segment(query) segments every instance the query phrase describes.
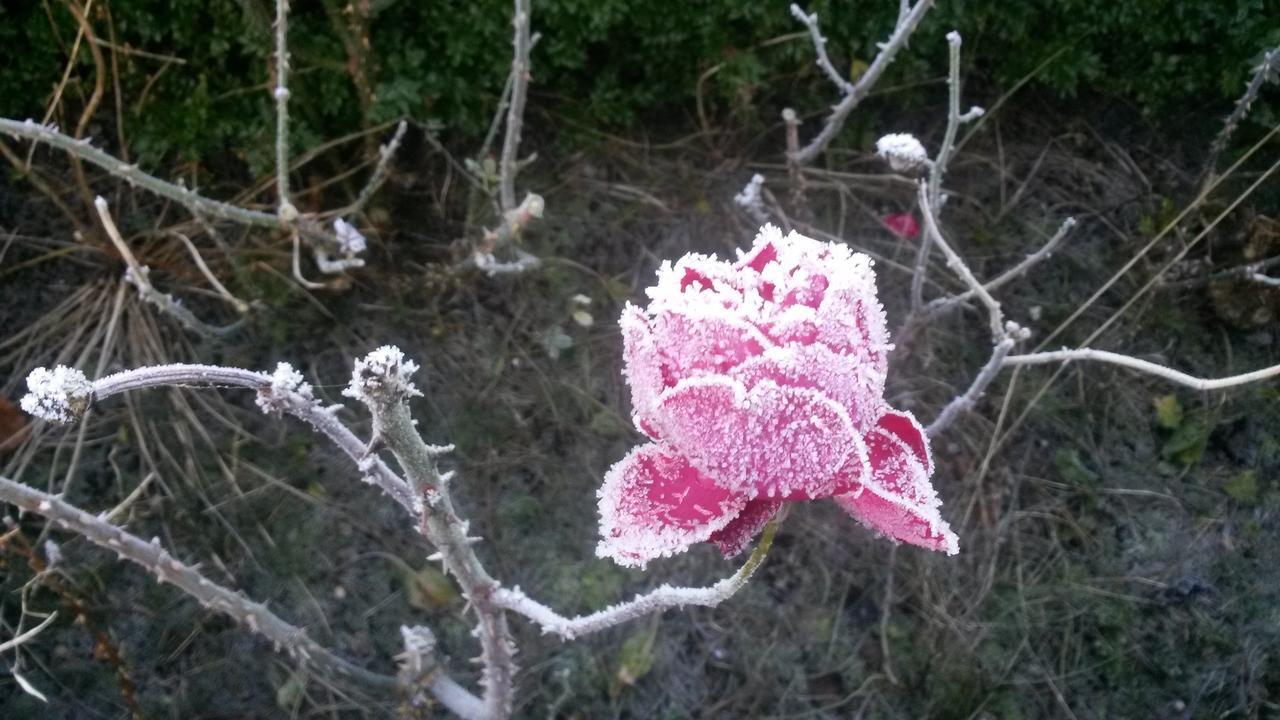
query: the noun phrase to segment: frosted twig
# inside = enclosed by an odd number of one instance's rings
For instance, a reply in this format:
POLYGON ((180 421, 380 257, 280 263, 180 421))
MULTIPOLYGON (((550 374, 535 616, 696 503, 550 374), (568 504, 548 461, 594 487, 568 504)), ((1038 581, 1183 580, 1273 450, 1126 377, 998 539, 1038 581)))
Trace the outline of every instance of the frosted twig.
POLYGON ((946 428, 962 413, 972 409, 978 400, 1003 367, 1003 362, 1016 343, 1015 338, 1007 337, 994 344, 991 356, 975 378, 966 392, 952 399, 926 428, 926 434, 932 438, 937 436, 946 428))
POLYGON ((788 153, 790 161, 799 167, 810 164, 825 150, 838 134, 849 115, 866 97, 913 33, 932 5, 934 0, 918 0, 907 13, 901 13, 888 40, 878 46, 879 51, 871 64, 834 107, 823 128, 808 144, 801 149, 788 153))
POLYGON ((103 197, 97 197, 93 203, 109 238, 127 265, 126 280, 133 285, 144 300, 156 306, 160 311, 173 317, 187 329, 206 337, 224 335, 239 327, 238 323, 221 328, 208 325, 200 320, 190 311, 169 294, 160 292, 149 281, 149 268, 140 264, 122 237, 111 216, 107 202, 103 197))
POLYGON ((499 196, 501 209, 505 214, 516 209, 515 178, 518 171, 517 159, 530 74, 530 42, 531 0, 514 0, 513 26, 514 30, 511 72, 512 89, 506 118, 505 135, 499 165, 499 196))
MULTIPOLYGON (((980 117, 983 111, 976 107, 962 115, 960 111, 960 51, 962 40, 958 32, 952 31, 947 36, 949 52, 948 79, 949 100, 948 105, 948 119, 942 143, 930 166, 928 205, 935 216, 940 216, 945 197, 942 191, 943 182, 954 148, 959 125, 980 117)), ((923 306, 923 288, 928 268, 928 260, 931 250, 931 240, 925 236, 920 242, 911 284, 911 307, 914 312, 923 306)))
POLYGON ((846 95, 854 91, 853 84, 841 76, 832 64, 829 58, 826 47, 826 39, 822 36, 819 26, 817 13, 807 14, 794 2, 790 7, 791 15, 804 24, 808 28, 817 59, 817 64, 834 84, 846 95))
POLYGON ((1003 362, 1016 344, 1030 336, 1030 332, 1016 323, 1005 321, 1000 304, 978 280, 958 253, 952 248, 939 231, 935 215, 929 204, 929 190, 927 181, 921 181, 918 190, 918 200, 924 222, 925 234, 921 242, 930 242, 937 245, 946 258, 948 267, 968 286, 972 297, 977 297, 987 309, 993 345, 991 356, 964 393, 952 399, 929 425, 926 431, 929 436, 937 436, 962 413, 973 408, 1003 366, 1003 362))
POLYGON ((494 596, 501 586, 482 565, 467 534, 468 526, 453 506, 446 477, 440 473, 436 461, 439 451, 424 442, 409 411, 407 399, 417 392, 408 378, 418 368, 396 348, 387 346, 374 351, 355 365, 351 385, 343 394, 355 397, 368 407, 372 415, 375 434, 395 456, 411 485, 421 497, 421 532, 436 548, 446 570, 455 577, 477 617, 477 633, 481 646, 482 682, 485 689, 483 700, 486 718, 506 718, 511 714, 515 667, 515 648, 504 611, 495 601, 494 596))
POLYGON ((291 267, 294 279, 303 287, 309 289, 321 289, 327 287, 325 284, 313 282, 306 279, 302 274, 301 259, 301 246, 298 232, 291 230, 290 232, 292 247, 291 267))
POLYGON ((372 173, 353 204, 345 214, 354 215, 361 213, 377 191, 385 181, 390 164, 401 143, 407 131, 407 121, 401 120, 391 140, 379 147, 379 157, 372 173))
POLYGON ((539 625, 545 634, 555 634, 568 641, 654 613, 675 607, 694 606, 714 607, 730 598, 743 587, 762 563, 767 555, 780 522, 776 517, 766 525, 760 541, 742 567, 732 575, 708 587, 698 588, 676 587, 664 585, 631 600, 587 615, 570 618, 559 614, 549 607, 532 599, 518 588, 500 589, 495 594, 495 602, 500 606, 524 616, 539 625))
MULTIPOLYGON (((205 219, 222 220, 255 227, 278 228, 281 220, 277 214, 242 207, 202 196, 186 187, 163 180, 140 170, 136 165, 126 163, 92 146, 87 140, 81 141, 59 132, 55 127, 39 124, 32 120, 22 121, 0 118, 0 132, 24 139, 44 143, 99 167, 109 173, 158 196, 172 201, 188 209, 192 214, 205 219)), ((300 231, 310 240, 322 242, 334 242, 333 237, 312 223, 300 223, 300 231)))
MULTIPOLYGON (((982 285, 987 292, 994 291, 1027 272, 1030 268, 1049 257, 1077 224, 1075 218, 1067 217, 1054 234, 1043 246, 1003 273, 982 285)), ((976 293, 972 288, 956 295, 935 299, 926 304, 922 313, 924 319, 935 317, 942 313, 964 304, 975 297, 976 293)))
POLYGON ((919 203, 924 223, 925 235, 930 243, 936 244, 946 257, 948 266, 969 288, 970 292, 981 301, 988 311, 993 339, 998 343, 1004 336, 1003 313, 999 303, 973 274, 961 257, 945 240, 938 229, 937 220, 929 202, 929 187, 927 182, 921 181, 919 185, 918 194, 919 203))
POLYGON ((499 261, 491 254, 476 253, 472 259, 475 267, 490 276, 509 274, 516 274, 532 270, 540 265, 541 261, 538 257, 517 248, 516 253, 516 260, 508 262, 499 261))
POLYGON ((1040 352, 1006 357, 1002 363, 1006 367, 1066 362, 1081 360, 1095 361, 1118 365, 1153 375, 1198 390, 1213 390, 1280 377, 1280 364, 1248 373, 1220 378, 1200 378, 1155 363, 1130 356, 1106 351, 1083 348, 1040 352))
POLYGON ((296 207, 291 203, 289 192, 289 159, 288 100, 291 92, 288 87, 289 55, 287 44, 287 22, 289 10, 289 0, 276 0, 275 43, 275 86, 273 90, 276 112, 276 133, 275 144, 278 214, 280 221, 288 224, 296 220, 298 213, 296 207))
POLYGON ((1262 63, 1255 69, 1243 95, 1237 100, 1233 111, 1224 121, 1223 127, 1211 145, 1209 154, 1202 172, 1202 177, 1205 187, 1213 176, 1218 159, 1242 120, 1247 116, 1265 83, 1276 79, 1280 74, 1280 46, 1265 52, 1262 63))
POLYGON ((387 690, 397 687, 396 678, 371 672, 337 656, 311 639, 303 630, 284 621, 261 604, 211 581, 194 567, 174 558, 156 539, 148 542, 56 497, 0 476, 0 499, 26 511, 46 517, 55 526, 74 533, 101 547, 141 566, 160 581, 174 585, 210 609, 226 615, 272 642, 277 650, 281 650, 300 663, 317 669, 334 678, 348 678, 364 685, 387 690))
POLYGON ((96 402, 124 392, 161 387, 234 387, 258 391, 260 400, 265 396, 273 401, 275 410, 287 412, 313 427, 356 463, 368 482, 376 485, 412 515, 417 515, 418 501, 406 482, 381 460, 367 454, 367 445, 339 420, 330 409, 322 407, 316 399, 305 394, 280 388, 271 375, 237 368, 192 364, 174 364, 138 368, 109 375, 93 382, 91 398, 96 402))

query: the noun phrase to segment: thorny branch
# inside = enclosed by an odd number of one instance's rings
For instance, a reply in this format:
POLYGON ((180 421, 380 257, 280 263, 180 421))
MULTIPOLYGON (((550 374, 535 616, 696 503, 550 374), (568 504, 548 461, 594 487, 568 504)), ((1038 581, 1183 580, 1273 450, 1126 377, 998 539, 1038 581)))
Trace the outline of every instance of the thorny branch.
POLYGON ((0 500, 45 517, 56 527, 66 529, 119 556, 140 565, 159 580, 176 586, 212 610, 225 614, 272 642, 274 646, 296 660, 337 678, 347 678, 374 688, 393 689, 397 686, 395 678, 374 673, 353 664, 319 645, 302 630, 284 621, 260 603, 253 602, 243 595, 212 582, 195 567, 175 558, 155 539, 148 542, 58 498, 7 478, 0 477, 0 500))

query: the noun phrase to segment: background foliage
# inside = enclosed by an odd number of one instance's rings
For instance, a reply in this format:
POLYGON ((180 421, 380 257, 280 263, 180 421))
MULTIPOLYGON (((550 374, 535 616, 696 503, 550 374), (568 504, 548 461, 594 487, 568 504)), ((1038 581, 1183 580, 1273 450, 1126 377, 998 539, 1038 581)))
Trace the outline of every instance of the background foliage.
MULTIPOLYGON (((1264 19, 1280 17, 1280 0, 1143 0, 1112 4, 1093 0, 949 0, 940 2, 883 88, 893 88, 896 79, 941 75, 945 61, 943 31, 957 27, 966 39, 969 78, 1007 89, 1030 74, 1032 83, 1066 97, 1084 91, 1125 98, 1155 117, 1211 119, 1226 99, 1236 97, 1264 48, 1280 44, 1280 26, 1264 19)), ((784 88, 789 95, 777 101, 821 107, 832 95, 813 70, 808 40, 794 35, 801 29, 783 4, 710 0, 694 3, 653 3, 636 0, 543 0, 535 4, 535 29, 543 35, 534 53, 536 102, 599 126, 627 127, 686 112, 705 72, 704 99, 716 108, 748 109, 762 117, 777 117, 764 92, 784 88), (808 88, 768 81, 799 72, 814 82, 808 88)), ((506 0, 451 3, 396 0, 310 0, 294 4, 291 39, 295 63, 295 143, 302 149, 374 122, 402 116, 435 122, 467 138, 483 134, 507 72, 510 11, 506 0)), ((271 117, 268 94, 271 4, 263 0, 211 0, 204 2, 153 0, 101 0, 92 6, 96 19, 108 13, 116 52, 125 138, 145 163, 162 159, 224 162, 231 153, 256 171, 265 168, 267 158, 245 148, 267 148, 271 117)), ((53 94, 76 34, 76 22, 61 4, 22 0, 0 6, 0 114, 12 117, 40 116, 53 94)), ((805 3, 820 14, 836 63, 857 72, 891 25, 895 2, 829 2, 805 3)), ((73 77, 92 78, 92 67, 83 67, 73 77)))

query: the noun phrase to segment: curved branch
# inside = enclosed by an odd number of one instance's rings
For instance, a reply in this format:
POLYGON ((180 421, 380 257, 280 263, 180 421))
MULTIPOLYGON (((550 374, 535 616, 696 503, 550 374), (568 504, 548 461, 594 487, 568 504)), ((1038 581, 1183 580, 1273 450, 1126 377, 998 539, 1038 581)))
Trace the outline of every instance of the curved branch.
POLYGON ((1113 364, 1133 369, 1202 391, 1221 389, 1280 376, 1280 364, 1248 373, 1220 378, 1200 378, 1145 360, 1112 352, 1083 348, 1042 352, 1020 355, 1012 355, 1004 358, 1003 366, 1033 365, 1087 360, 1113 364))
POLYGON ((544 633, 556 634, 567 640, 594 633, 647 615, 674 607, 695 606, 715 607, 734 595, 745 585, 767 556, 780 521, 777 517, 766 525, 761 540, 745 563, 736 573, 708 587, 700 588, 675 587, 664 585, 631 600, 587 615, 568 618, 529 597, 517 587, 498 590, 493 597, 497 605, 524 616, 539 625, 544 633))
POLYGON ((237 368, 192 364, 174 364, 128 370, 101 378, 93 383, 93 398, 99 400, 128 391, 166 386, 187 387, 236 387, 272 393, 280 409, 304 421, 329 439, 340 450, 353 460, 365 475, 365 480, 376 485, 414 516, 418 514, 419 503, 407 483, 380 459, 367 453, 366 445, 334 415, 333 409, 321 407, 318 402, 295 392, 282 392, 280 388, 273 388, 271 375, 237 368))

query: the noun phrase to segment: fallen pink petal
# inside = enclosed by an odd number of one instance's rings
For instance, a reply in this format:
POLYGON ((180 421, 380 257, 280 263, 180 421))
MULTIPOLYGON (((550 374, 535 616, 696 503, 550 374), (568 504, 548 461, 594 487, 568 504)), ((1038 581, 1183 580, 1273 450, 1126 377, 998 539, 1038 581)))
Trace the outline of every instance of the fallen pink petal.
POLYGON ((661 266, 645 308, 627 304, 620 321, 624 343, 624 374, 631 391, 633 421, 653 442, 636 448, 609 471, 600 493, 601 536, 597 554, 627 566, 643 566, 650 560, 683 552, 695 543, 714 542, 727 557, 743 551, 784 503, 831 498, 868 528, 896 541, 955 554, 959 543, 939 513, 941 504, 930 482, 932 462, 925 432, 911 414, 888 407, 883 399, 890 343, 871 259, 842 245, 824 243, 767 225, 735 263, 695 253, 661 266))
POLYGON ((920 227, 919 223, 913 215, 909 213, 884 215, 881 219, 882 224, 891 232, 900 239, 914 239, 920 235, 920 227))

